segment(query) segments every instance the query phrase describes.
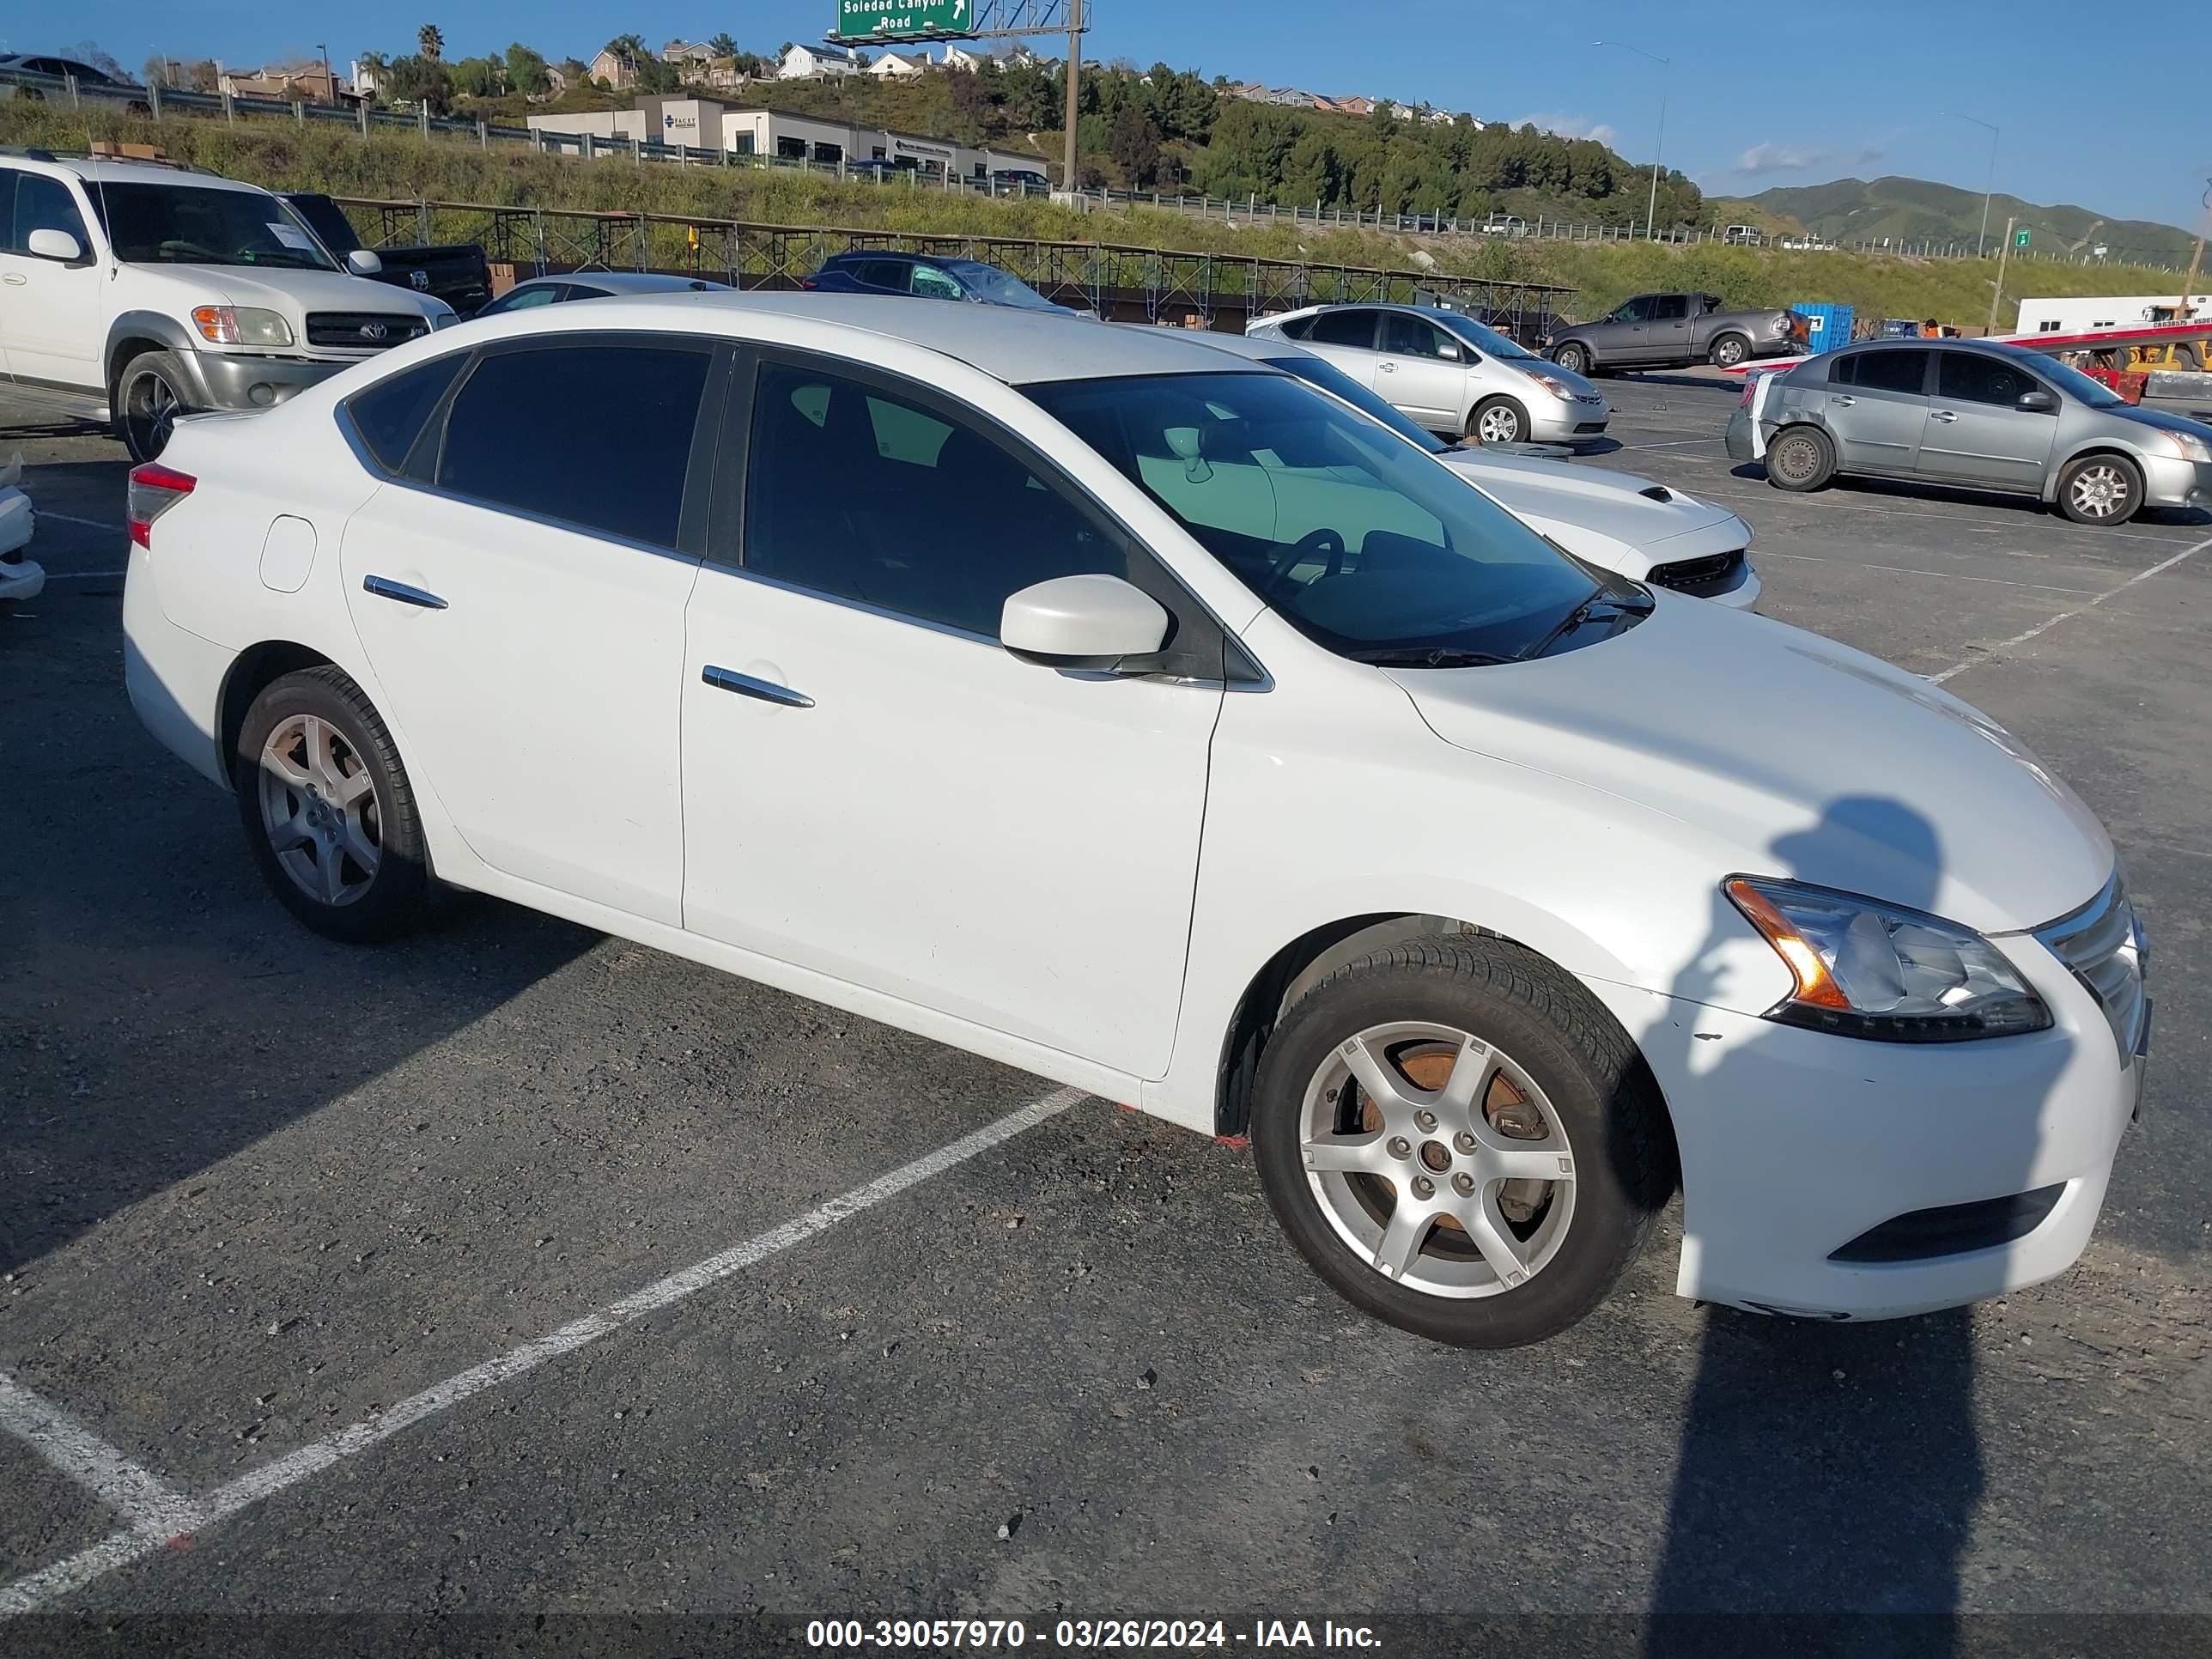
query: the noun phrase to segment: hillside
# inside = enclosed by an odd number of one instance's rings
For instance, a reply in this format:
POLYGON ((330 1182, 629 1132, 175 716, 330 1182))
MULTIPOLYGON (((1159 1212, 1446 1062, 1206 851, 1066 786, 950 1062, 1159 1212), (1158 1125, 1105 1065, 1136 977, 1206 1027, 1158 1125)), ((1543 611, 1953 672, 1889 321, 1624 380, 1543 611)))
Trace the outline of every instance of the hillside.
MULTIPOLYGON (((1892 176, 1868 181, 1847 178, 1819 185, 1774 187, 1747 199, 1753 208, 1826 239, 1975 241, 1982 222, 1984 199, 1981 194, 1927 180, 1892 176)), ((2101 242, 2109 249, 2107 258, 2184 268, 2190 259, 2195 236, 2178 228, 2152 222, 2106 219, 2081 206, 2042 206, 2001 193, 1990 200, 1990 235, 1994 240, 2010 216, 2033 232, 2031 248, 2040 254, 2080 253, 2101 242)))
MULTIPOLYGON (((0 143, 80 150, 93 137, 161 144, 171 156, 271 188, 323 190, 341 196, 737 218, 758 223, 1084 241, 1406 269, 1422 253, 1445 274, 1559 283, 1577 289, 1568 313, 1592 316, 1635 292, 1674 287, 1708 290, 1742 307, 1826 301, 1855 305, 1866 315, 1926 317, 1975 326, 1986 320, 1990 264, 1705 245, 1680 248, 1653 243, 1507 241, 1498 238, 1397 236, 1363 228, 1200 218, 1146 208, 1083 213, 1048 203, 869 185, 783 170, 594 163, 380 130, 365 143, 348 128, 173 118, 159 124, 106 109, 77 112, 12 101, 0 104, 0 143)), ((2174 282, 2169 272, 2039 262, 2014 266, 2008 297, 2164 291, 2174 282)), ((434 216, 437 236, 467 240, 484 234, 483 216, 456 212, 434 216)), ((680 261, 684 238, 672 231, 667 257, 680 261)))

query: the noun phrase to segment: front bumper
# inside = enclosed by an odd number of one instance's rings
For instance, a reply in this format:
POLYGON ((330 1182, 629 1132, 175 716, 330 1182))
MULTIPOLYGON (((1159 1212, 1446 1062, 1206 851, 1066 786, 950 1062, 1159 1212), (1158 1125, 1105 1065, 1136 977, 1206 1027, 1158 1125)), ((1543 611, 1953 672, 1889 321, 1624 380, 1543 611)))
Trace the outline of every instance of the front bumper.
POLYGON ((1636 1036, 1668 1098, 1680 1148, 1685 1210, 1679 1293, 1760 1312, 1835 1321, 1896 1317, 1952 1307, 2002 1294, 2062 1273, 2085 1249, 2100 1209, 2118 1146, 2136 1109, 2142 1061, 2119 1055, 2111 1029, 2090 994, 2033 938, 2012 934, 1994 940, 2052 1008, 2054 1028, 2032 1036, 1946 1045, 1885 1044, 1801 1030, 1692 1001, 1590 982, 1636 1036), (2041 1192, 2060 1188, 2041 1220, 2021 1237, 1981 1248, 1887 1261, 1838 1260, 1836 1254, 1897 1217, 2041 1192))
POLYGON ((1595 404, 1578 399, 1569 403, 1541 393, 1528 401, 1531 441, 1571 444, 1588 442, 1604 434, 1613 410, 1601 397, 1595 404))
POLYGON ((2145 483, 2144 505, 2154 507, 2212 507, 2212 464, 2197 463, 2179 458, 2144 457, 2140 460, 2145 483))
POLYGON ((248 410, 273 406, 354 365, 353 360, 313 360, 203 351, 175 353, 193 381, 194 407, 209 410, 248 410))

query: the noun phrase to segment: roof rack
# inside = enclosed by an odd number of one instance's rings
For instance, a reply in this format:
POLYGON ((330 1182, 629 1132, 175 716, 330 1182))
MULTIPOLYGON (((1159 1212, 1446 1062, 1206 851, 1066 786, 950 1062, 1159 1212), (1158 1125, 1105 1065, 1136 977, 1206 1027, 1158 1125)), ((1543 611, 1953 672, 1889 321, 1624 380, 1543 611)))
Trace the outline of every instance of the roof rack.
POLYGON ((0 145, 0 155, 46 162, 54 162, 58 159, 53 152, 44 148, 22 146, 0 145))

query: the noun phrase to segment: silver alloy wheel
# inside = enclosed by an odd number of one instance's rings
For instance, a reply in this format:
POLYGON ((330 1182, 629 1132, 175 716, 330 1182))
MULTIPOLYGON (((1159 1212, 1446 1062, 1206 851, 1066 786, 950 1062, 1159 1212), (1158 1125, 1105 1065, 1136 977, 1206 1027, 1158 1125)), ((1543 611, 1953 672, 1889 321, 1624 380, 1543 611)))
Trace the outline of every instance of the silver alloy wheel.
POLYGON ((1521 417, 1512 407, 1504 404, 1498 404, 1484 410, 1477 418, 1476 434, 1479 442, 1485 444, 1516 442, 1521 435, 1521 417))
POLYGON ((2115 463, 2101 462, 2087 465, 2075 475, 2069 485, 2070 501, 2078 513, 2091 519, 2112 519, 2125 512, 2132 499, 2134 487, 2124 471, 2115 463))
POLYGON ((1579 346, 1571 345, 1561 348, 1555 359, 1559 366, 1573 373, 1581 374, 1586 372, 1587 368, 1583 349, 1579 346))
POLYGON ((154 459, 165 448, 182 405, 173 388, 161 373, 149 371, 135 378, 125 391, 125 417, 133 453, 144 460, 154 459))
POLYGON ((1816 475, 1820 464, 1820 447, 1815 439, 1802 434, 1784 436, 1769 449, 1768 465, 1778 477, 1793 483, 1806 483, 1816 475))
POLYGON ((1731 368, 1742 362, 1746 355, 1746 348, 1743 342, 1733 336, 1722 339, 1715 349, 1715 359, 1719 367, 1731 368))
POLYGON ((1461 1300, 1500 1294, 1525 1283, 1553 1261, 1571 1227, 1575 1197, 1574 1154, 1562 1123, 1540 1087, 1509 1055, 1469 1032, 1431 1021, 1404 1021, 1369 1028, 1340 1042, 1309 1082, 1301 1112, 1301 1155, 1310 1189, 1324 1217, 1345 1244, 1387 1279, 1426 1294, 1461 1300))
POLYGON ((320 716, 301 714, 281 720, 265 739, 259 761, 259 801, 263 823, 278 863, 297 888, 322 903, 337 906, 354 902, 368 890, 381 862, 380 829, 373 777, 343 733, 320 716))

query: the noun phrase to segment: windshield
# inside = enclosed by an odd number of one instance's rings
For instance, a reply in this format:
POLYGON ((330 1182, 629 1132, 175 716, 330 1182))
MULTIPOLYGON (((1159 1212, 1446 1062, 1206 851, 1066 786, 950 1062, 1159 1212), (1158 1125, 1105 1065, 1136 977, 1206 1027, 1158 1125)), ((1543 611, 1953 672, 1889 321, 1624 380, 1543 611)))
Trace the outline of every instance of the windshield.
POLYGON ((1462 314, 1453 313, 1431 313, 1433 319, 1482 352, 1498 358, 1511 360, 1535 360, 1536 356, 1506 337, 1462 314))
POLYGON ((1601 599, 1648 606, 1641 590, 1623 583, 1618 595, 1449 471, 1350 409, 1289 374, 1225 373, 1080 380, 1029 386, 1026 393, 1139 486, 1230 570, 1310 639, 1345 657, 1397 665, 1443 667, 1536 655, 1576 631, 1601 599))
POLYGON ((167 263, 332 270, 337 268, 290 208, 275 198, 258 191, 147 183, 105 181, 89 191, 118 259, 136 264, 167 263))
POLYGON ((1297 356, 1264 360, 1269 366, 1293 375, 1352 404, 1370 417, 1432 454, 1443 453, 1448 447, 1367 386, 1323 359, 1310 353, 1300 352, 1297 356))
POLYGON ((2093 408, 2107 408, 2124 405, 2127 401, 2109 387, 2084 373, 2054 358, 2041 358, 2035 364, 2036 372, 2050 380, 2061 392, 2093 408))
POLYGON ((964 261, 948 262, 948 267, 970 289, 1000 305, 1059 311, 1061 307, 1007 272, 988 264, 964 261))

